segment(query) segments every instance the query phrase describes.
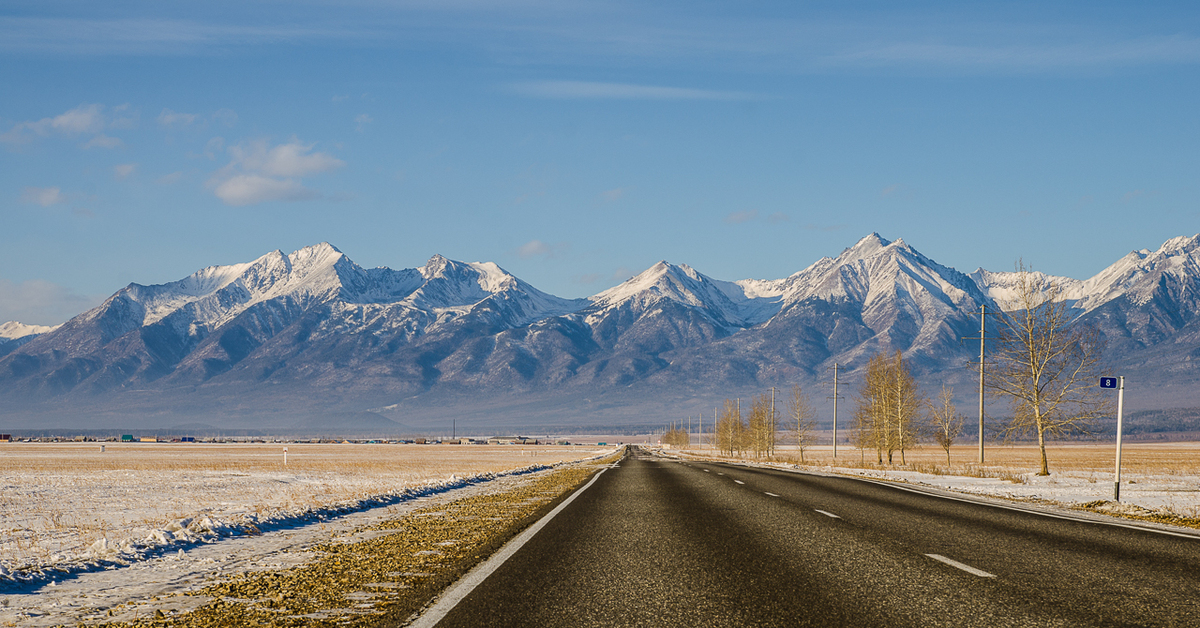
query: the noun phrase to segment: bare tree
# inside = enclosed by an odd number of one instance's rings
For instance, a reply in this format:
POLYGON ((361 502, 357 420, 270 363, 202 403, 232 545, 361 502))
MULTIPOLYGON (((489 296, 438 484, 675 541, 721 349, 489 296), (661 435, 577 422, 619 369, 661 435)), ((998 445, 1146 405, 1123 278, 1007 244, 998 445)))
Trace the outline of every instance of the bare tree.
POLYGON ((905 461, 905 450, 916 443, 917 420, 926 404, 924 397, 903 360, 902 354, 898 351, 890 357, 882 353, 874 355, 869 361, 859 397, 859 404, 855 415, 858 441, 862 447, 872 446, 876 449, 878 462, 882 464, 885 450, 888 464, 894 464, 894 453, 899 451, 902 465, 905 461))
POLYGON ((1062 287, 1042 274, 1034 272, 1019 260, 1011 299, 1005 303, 998 327, 996 349, 992 355, 988 384, 993 393, 1008 397, 1012 404, 1013 418, 1005 430, 1009 437, 1036 433, 1041 455, 1041 469, 1037 475, 1049 475, 1045 444, 1047 439, 1074 433, 1090 433, 1094 420, 1110 413, 1110 398, 1099 391, 1098 382, 1102 367, 1103 340, 1095 330, 1072 323, 1073 317, 1064 298, 1062 287))
POLYGON ((947 458, 947 467, 951 466, 950 448, 960 434, 964 423, 964 416, 958 411, 953 402, 953 389, 943 386, 936 403, 932 404, 930 408, 930 422, 935 442, 945 450, 947 458))
POLYGON ((748 430, 740 414, 738 405, 727 399, 715 426, 715 436, 717 441, 718 449, 731 455, 745 450, 748 430))
POLYGON ((804 393, 799 385, 793 385, 787 403, 787 416, 791 427, 796 437, 801 463, 805 462, 804 456, 805 450, 812 442, 814 438, 813 431, 815 427, 815 420, 816 412, 807 393, 804 393))
POLYGON ((674 448, 686 448, 690 443, 690 435, 683 429, 672 424, 669 430, 665 432, 661 439, 661 442, 674 448))

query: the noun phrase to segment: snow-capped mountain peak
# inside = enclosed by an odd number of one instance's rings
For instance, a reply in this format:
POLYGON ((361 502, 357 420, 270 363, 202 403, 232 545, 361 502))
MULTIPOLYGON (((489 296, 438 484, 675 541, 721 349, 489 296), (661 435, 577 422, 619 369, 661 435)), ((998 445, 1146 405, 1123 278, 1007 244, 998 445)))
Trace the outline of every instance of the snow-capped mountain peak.
MULTIPOLYGON (((1143 304, 1150 300, 1165 280, 1190 284, 1200 279, 1200 233, 1194 236, 1171 238, 1156 250, 1143 249, 1131 252, 1090 278, 1083 280, 1045 274, 1038 271, 1033 272, 1034 279, 1043 286, 1056 285, 1063 291, 1063 297, 1082 315, 1118 298, 1126 297, 1136 304, 1143 304)), ((1016 272, 995 272, 978 269, 969 276, 986 294, 1002 307, 1011 302, 1015 296, 1016 272)))
POLYGON ((56 329, 60 326, 48 326, 24 324, 17 321, 11 321, 0 324, 0 343, 46 333, 56 329))

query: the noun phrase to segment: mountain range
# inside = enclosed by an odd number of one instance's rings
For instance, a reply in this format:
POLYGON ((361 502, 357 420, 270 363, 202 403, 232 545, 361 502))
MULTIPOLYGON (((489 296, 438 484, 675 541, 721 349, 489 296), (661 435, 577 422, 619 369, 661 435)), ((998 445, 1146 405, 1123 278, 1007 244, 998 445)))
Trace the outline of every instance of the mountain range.
MULTIPOLYGON (((436 255, 416 269, 362 268, 325 242, 287 254, 277 250, 247 263, 206 268, 176 282, 149 286, 131 284, 88 311, 53 329, 10 323, 0 326, 0 425, 21 428, 169 427, 182 425, 303 431, 420 431, 443 428, 453 420, 468 429, 636 426, 710 413, 722 399, 801 384, 823 398, 835 362, 852 383, 856 368, 877 351, 901 350, 924 385, 956 384, 966 400, 973 385, 966 365, 978 348, 979 309, 1002 307, 1011 293, 1015 273, 979 270, 966 274, 934 262, 905 243, 870 234, 834 258, 826 257, 783 279, 721 281, 683 264, 660 262, 614 288, 584 299, 564 299, 540 291, 492 263, 463 263, 436 255)), ((1054 276, 1081 322, 1096 326, 1108 339, 1109 359, 1153 408, 1200 406, 1195 362, 1200 356, 1200 244, 1200 235, 1170 239, 1157 250, 1134 251, 1087 281, 1054 276)))

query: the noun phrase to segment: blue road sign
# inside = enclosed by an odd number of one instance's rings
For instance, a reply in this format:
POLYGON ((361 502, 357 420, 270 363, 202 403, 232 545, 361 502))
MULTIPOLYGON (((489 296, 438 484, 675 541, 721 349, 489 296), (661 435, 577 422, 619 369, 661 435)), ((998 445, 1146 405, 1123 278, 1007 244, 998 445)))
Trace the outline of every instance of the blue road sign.
POLYGON ((1118 379, 1114 377, 1101 377, 1099 384, 1100 388, 1115 389, 1117 388, 1118 379))

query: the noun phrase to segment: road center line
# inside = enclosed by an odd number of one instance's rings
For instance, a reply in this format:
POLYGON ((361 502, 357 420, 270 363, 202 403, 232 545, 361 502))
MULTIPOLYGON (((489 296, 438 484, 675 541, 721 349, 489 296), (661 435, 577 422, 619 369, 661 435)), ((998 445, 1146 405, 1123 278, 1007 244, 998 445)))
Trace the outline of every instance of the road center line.
POLYGON ((995 578, 995 575, 972 567, 943 556, 936 554, 925 554, 926 556, 943 563, 980 577, 991 578, 995 578))
POLYGON ((774 497, 779 497, 779 495, 772 493, 768 492, 764 492, 766 495, 774 497))
POLYGON ((607 469, 602 467, 587 484, 575 491, 556 507, 512 540, 505 544, 496 554, 469 572, 439 598, 436 603, 408 626, 418 628, 431 628, 439 622, 460 602, 525 544, 552 519, 595 482, 607 469))
POLYGON ((818 509, 815 509, 815 511, 822 514, 832 518, 838 519, 842 518, 841 517, 835 514, 831 513, 830 512, 818 509))
POLYGON ((710 472, 709 469, 703 469, 704 472, 710 472))
POLYGON ((743 481, 737 480, 735 478, 734 482, 738 484, 742 485, 746 484, 743 481))
POLYGON ((724 473, 718 472, 718 475, 722 475, 723 477, 724 473))

